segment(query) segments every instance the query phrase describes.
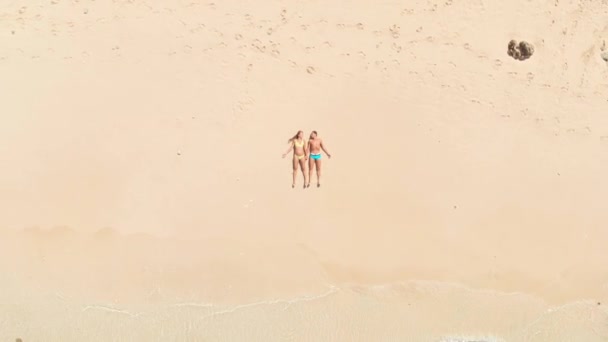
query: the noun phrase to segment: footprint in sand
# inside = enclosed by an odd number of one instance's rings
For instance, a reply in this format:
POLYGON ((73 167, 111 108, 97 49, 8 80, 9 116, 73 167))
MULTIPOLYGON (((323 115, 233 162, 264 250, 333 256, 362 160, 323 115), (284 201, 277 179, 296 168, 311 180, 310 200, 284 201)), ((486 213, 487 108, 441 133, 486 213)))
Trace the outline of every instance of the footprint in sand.
POLYGON ((364 24, 360 23, 357 23, 356 25, 357 29, 362 30, 364 30, 364 24))
POLYGON ((400 27, 395 24, 389 28, 389 30, 391 35, 394 39, 398 39, 400 36, 400 27))
POLYGON ((306 72, 310 74, 314 74, 316 70, 315 69, 314 67, 310 66, 309 65, 306 69, 306 72))
POLYGON ((189 30, 190 33, 193 34, 198 32, 206 27, 204 24, 198 24, 198 26, 189 30))
POLYGON ((260 41, 257 39, 250 45, 258 51, 263 53, 264 52, 266 51, 266 47, 265 45, 261 45, 261 41, 260 41))
POLYGON ((535 76, 532 72, 528 72, 527 75, 527 77, 528 81, 532 81, 533 80, 535 76))

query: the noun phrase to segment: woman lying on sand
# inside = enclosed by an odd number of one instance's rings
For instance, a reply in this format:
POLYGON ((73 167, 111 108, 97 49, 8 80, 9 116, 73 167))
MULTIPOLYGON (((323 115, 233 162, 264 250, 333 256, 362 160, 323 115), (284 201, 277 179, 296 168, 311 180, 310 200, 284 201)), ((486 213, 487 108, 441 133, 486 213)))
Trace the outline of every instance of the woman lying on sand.
POLYGON ((321 165, 321 150, 327 154, 328 158, 331 158, 331 156, 327 151, 323 143, 322 139, 318 138, 316 131, 312 131, 309 140, 307 149, 310 153, 309 170, 309 182, 308 186, 310 185, 310 181, 312 178, 313 168, 316 164, 317 178, 317 187, 320 187, 321 165))
POLYGON ((307 146, 303 137, 303 131, 298 131, 297 134, 288 140, 289 146, 288 150, 282 155, 284 159, 291 149, 293 152, 293 177, 292 188, 294 188, 296 180, 298 165, 299 164, 303 174, 304 178, 304 188, 307 188, 309 185, 307 177, 306 168, 306 160, 308 160, 308 155, 307 146))

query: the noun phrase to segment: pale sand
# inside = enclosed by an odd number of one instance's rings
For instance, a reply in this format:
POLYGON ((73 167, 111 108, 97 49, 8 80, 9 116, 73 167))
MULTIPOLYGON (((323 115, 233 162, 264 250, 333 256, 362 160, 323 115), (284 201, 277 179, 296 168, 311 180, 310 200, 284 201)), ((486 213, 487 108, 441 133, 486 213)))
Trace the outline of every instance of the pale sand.
POLYGON ((608 35, 607 1, 418 1, 414 2, 314 1, 53 1, 31 4, 14 0, 0 4, 0 93, 2 97, 0 169, 0 341, 34 341, 224 341, 608 341, 608 180, 608 66, 601 57, 608 35), (325 161, 323 188, 291 189, 290 160, 280 158, 288 138, 299 129, 319 131, 334 158, 325 161), (506 54, 510 39, 534 44, 534 56, 518 62, 506 54))

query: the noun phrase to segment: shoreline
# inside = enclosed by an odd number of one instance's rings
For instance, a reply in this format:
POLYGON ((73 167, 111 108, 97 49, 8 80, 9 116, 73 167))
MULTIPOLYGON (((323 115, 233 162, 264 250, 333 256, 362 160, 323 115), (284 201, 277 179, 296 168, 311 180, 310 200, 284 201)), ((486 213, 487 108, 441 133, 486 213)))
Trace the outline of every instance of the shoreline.
POLYGON ((378 338, 411 338, 422 341, 531 341, 567 341, 571 338, 586 337, 585 341, 603 341, 608 333, 608 328, 603 324, 608 318, 608 309, 589 302, 577 302, 556 306, 548 305, 529 295, 472 290, 465 287, 431 282, 411 282, 404 284, 366 287, 357 285, 347 288, 334 288, 319 294, 288 299, 276 299, 233 305, 216 305, 204 302, 169 302, 143 308, 100 303, 76 303, 57 297, 53 300, 40 296, 28 296, 34 306, 21 301, 20 297, 10 297, 20 302, 22 310, 36 310, 28 315, 26 311, 8 316, 0 311, 1 330, 0 338, 9 340, 17 335, 25 341, 38 339, 43 336, 49 341, 61 340, 70 341, 85 338, 89 340, 105 340, 109 338, 161 340, 169 338, 208 338, 228 341, 241 340, 246 334, 257 340, 283 340, 285 330, 289 325, 290 337, 300 339, 363 339, 374 336, 378 338), (22 319, 27 323, 10 325, 22 319), (555 327, 567 322, 568 326, 555 327), (310 331, 307 324, 316 328, 310 331), (38 311, 34 307, 45 308, 38 311))
POLYGON ((480 293, 534 297, 551 307, 580 301, 608 303, 608 292, 598 281, 593 288, 590 283, 581 280, 568 283, 562 278, 560 287, 550 290, 548 279, 527 280, 521 271, 509 277, 508 273, 497 272, 492 278, 482 277, 485 272, 484 264, 470 265, 467 273, 450 273, 443 269, 432 269, 421 263, 414 269, 407 269, 408 262, 389 272, 373 271, 362 266, 342 266, 331 262, 338 255, 324 255, 298 244, 269 244, 259 248, 255 243, 223 238, 207 239, 161 238, 148 234, 124 234, 107 229, 85 234, 65 227, 47 230, 0 231, 2 251, 0 255, 6 262, 0 264, 0 271, 15 275, 14 282, 32 286, 32 291, 40 281, 44 281, 49 291, 54 287, 56 292, 65 293, 72 291, 78 296, 114 299, 127 304, 129 297, 137 303, 145 303, 147 294, 156 294, 156 300, 161 300, 160 292, 168 296, 187 297, 218 305, 235 305, 250 302, 304 296, 321 291, 325 288, 338 289, 398 287, 407 284, 431 284, 466 289, 480 293), (418 277, 415 270, 423 270, 431 276, 418 277), (83 291, 83 284, 88 284, 90 292, 83 291), (568 291, 563 290, 567 283, 568 291))

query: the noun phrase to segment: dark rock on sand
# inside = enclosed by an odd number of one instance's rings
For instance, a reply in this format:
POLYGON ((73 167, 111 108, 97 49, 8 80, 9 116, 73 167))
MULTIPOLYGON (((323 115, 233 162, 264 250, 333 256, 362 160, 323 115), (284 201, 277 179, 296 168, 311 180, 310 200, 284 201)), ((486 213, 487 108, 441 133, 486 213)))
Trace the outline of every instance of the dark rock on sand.
POLYGON ((534 47, 530 44, 524 41, 523 41, 519 43, 519 50, 521 54, 521 60, 529 58, 533 55, 534 51, 534 47))
POLYGON ((529 43, 524 41, 518 42, 512 39, 508 44, 508 52, 507 50, 508 55, 512 57, 517 60, 525 60, 531 57, 534 53, 534 46, 529 43))
POLYGON ((517 41, 513 40, 511 40, 508 44, 508 55, 512 57, 513 57, 514 54, 516 50, 517 46, 517 41))

